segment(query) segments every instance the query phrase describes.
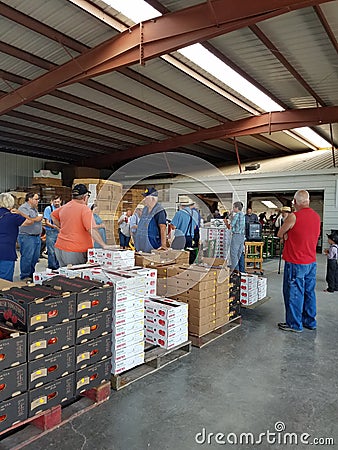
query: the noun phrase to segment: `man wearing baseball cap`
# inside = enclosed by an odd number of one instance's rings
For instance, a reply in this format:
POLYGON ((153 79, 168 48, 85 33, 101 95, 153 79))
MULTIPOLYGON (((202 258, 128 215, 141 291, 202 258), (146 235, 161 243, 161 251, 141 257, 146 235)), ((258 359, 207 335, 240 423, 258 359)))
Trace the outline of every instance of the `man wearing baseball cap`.
POLYGON ((54 223, 60 230, 55 246, 55 253, 61 267, 71 264, 84 264, 87 260, 87 250, 93 247, 93 240, 99 244, 103 248, 110 248, 103 241, 98 231, 95 227, 95 223, 91 209, 87 206, 90 192, 84 184, 76 184, 72 190, 72 200, 63 206, 53 211, 51 215, 54 223))
POLYGON ((139 221, 135 238, 135 247, 136 251, 150 252, 154 249, 166 249, 166 220, 167 216, 166 212, 160 203, 158 203, 158 191, 153 187, 148 187, 142 194, 144 198, 143 202, 145 206, 139 221))

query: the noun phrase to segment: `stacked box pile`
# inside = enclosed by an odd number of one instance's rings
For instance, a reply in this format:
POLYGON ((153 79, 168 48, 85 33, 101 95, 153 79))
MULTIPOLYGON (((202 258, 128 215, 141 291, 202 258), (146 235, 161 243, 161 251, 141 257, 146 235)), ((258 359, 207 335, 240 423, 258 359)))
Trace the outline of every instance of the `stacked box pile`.
POLYGON ((88 263, 93 264, 98 264, 108 269, 131 268, 135 266, 135 255, 134 251, 130 250, 108 250, 92 248, 93 249, 88 249, 88 263))
POLYGON ((96 281, 77 278, 68 278, 64 276, 57 276, 43 282, 45 284, 61 292, 65 295, 68 293, 71 297, 74 297, 75 329, 75 395, 79 395, 82 392, 97 387, 104 382, 110 380, 111 363, 110 359, 111 355, 111 348, 112 336, 111 332, 112 320, 113 288, 110 286, 96 281))
POLYGON ((165 251, 161 250, 155 250, 151 253, 147 253, 143 252, 135 253, 135 262, 136 266, 147 267, 152 267, 156 268, 161 267, 165 265, 176 264, 189 264, 189 252, 182 250, 174 250, 170 249, 165 251))
POLYGON ((241 283, 241 276, 240 272, 236 271, 232 271, 230 275, 230 279, 229 300, 229 316, 230 320, 235 318, 241 315, 240 289, 241 283))
POLYGON ((0 426, 0 432, 5 430, 16 423, 27 419, 28 415, 27 369, 27 335, 26 333, 11 329, 1 324, 0 329, 0 385, 1 389, 0 394, 0 415, 1 419, 0 426))
POLYGON ((151 297, 145 300, 145 308, 144 312, 145 322, 145 338, 146 342, 162 347, 166 349, 170 349, 187 341, 188 339, 188 306, 186 303, 175 301, 175 300, 163 297, 151 297))
MULTIPOLYGON (((26 333, 25 350, 25 372, 12 374, 12 381, 24 380, 27 392, 22 398, 21 408, 25 410, 26 417, 19 413, 17 420, 21 421, 28 417, 32 417, 40 412, 51 408, 56 405, 72 399, 75 394, 74 384, 75 380, 75 346, 75 297, 69 293, 65 294, 60 293, 46 286, 27 286, 23 287, 14 287, 0 291, 0 312, 1 320, 26 333)), ((12 369, 19 370, 19 365, 12 369)), ((5 424, 6 429, 11 423, 5 424)), ((3 409, 3 415, 8 413, 3 409)))
POLYGON ((114 234, 114 230, 117 229, 117 222, 122 213, 121 201, 123 193, 122 192, 122 184, 107 180, 91 178, 79 178, 73 180, 73 185, 81 183, 87 185, 91 193, 91 201, 95 201, 98 207, 98 212, 106 228, 107 243, 110 245, 118 242, 114 234))
POLYGON ((152 267, 151 268, 135 267, 131 269, 127 269, 128 273, 135 273, 144 277, 145 281, 145 298, 148 298, 152 296, 156 296, 157 294, 157 269, 152 267))
POLYGON ((38 184, 49 186, 54 186, 61 187, 62 185, 62 176, 61 172, 57 171, 45 170, 35 170, 33 171, 33 175, 32 184, 35 185, 40 185, 38 184))
POLYGON ((145 189, 141 188, 131 188, 126 191, 121 197, 120 202, 117 209, 117 216, 116 221, 114 229, 114 234, 115 242, 119 242, 118 230, 117 221, 123 212, 125 212, 129 207, 133 213, 138 204, 140 204, 144 198, 142 195, 145 189))
POLYGON ((243 305, 251 305, 260 300, 266 297, 267 293, 267 279, 264 277, 260 277, 256 275, 251 275, 246 273, 242 273, 241 277, 240 300, 243 305))
POLYGON ((116 375, 126 371, 144 362, 144 301, 146 284, 144 275, 133 273, 121 271, 109 274, 110 282, 114 287, 113 306, 112 341, 112 373, 116 375))
POLYGON ((61 197, 63 203, 66 203, 71 200, 72 196, 71 195, 71 188, 65 186, 61 186, 57 187, 53 186, 41 185, 39 190, 40 200, 41 203, 50 203, 55 196, 57 196, 61 197))
POLYGON ((267 278, 259 276, 258 277, 258 287, 257 285, 258 291, 258 301, 261 300, 266 297, 267 293, 267 278))
POLYGON ((258 276, 253 274, 241 273, 240 300, 243 305, 250 305, 258 301, 258 276))
POLYGON ((161 290, 165 292, 167 296, 182 302, 188 303, 189 309, 189 333, 200 336, 209 332, 225 324, 229 321, 230 313, 230 303, 232 300, 230 296, 229 290, 231 286, 229 278, 229 270, 222 266, 205 267, 196 265, 187 266, 173 265, 164 269, 166 273, 166 279, 163 278, 161 282, 161 290))
POLYGON ((206 239, 207 243, 213 244, 208 246, 208 256, 210 257, 221 258, 226 259, 229 251, 231 235, 230 231, 224 226, 220 227, 205 227, 201 233, 201 235, 206 239))

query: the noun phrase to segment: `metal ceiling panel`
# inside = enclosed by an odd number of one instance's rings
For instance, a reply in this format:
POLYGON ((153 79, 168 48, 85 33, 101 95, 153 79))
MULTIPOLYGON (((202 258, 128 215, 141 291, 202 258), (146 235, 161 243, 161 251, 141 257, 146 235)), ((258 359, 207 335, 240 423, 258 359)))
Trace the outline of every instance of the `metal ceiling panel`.
MULTIPOLYGON (((74 147, 92 150, 95 159, 95 146, 121 150, 167 139, 175 134, 182 135, 201 129, 214 127, 227 120, 235 120, 252 116, 246 110, 229 100, 225 91, 243 100, 245 99, 175 52, 170 58, 174 57, 204 78, 204 83, 188 75, 182 66, 178 68, 158 57, 147 62, 145 66, 139 65, 101 76, 85 84, 74 84, 14 110, 20 115, 10 114, 0 117, 0 121, 33 128, 18 128, 17 135, 21 137, 27 136, 27 143, 33 138, 46 141, 46 147, 51 148, 57 143, 56 135, 63 135, 65 146, 74 138, 74 147), (51 136, 49 140, 43 137, 42 130, 50 130, 51 136), (18 113, 34 116, 32 121, 18 113)), ((68 0, 54 0, 48 3, 37 0, 6 0, 2 2, 42 23, 34 31, 9 19, 0 17, 1 40, 46 61, 39 61, 26 55, 26 61, 0 52, 2 70, 29 79, 34 79, 44 73, 49 63, 60 65, 74 57, 88 47, 94 47, 117 34, 116 30, 68 0), (63 35, 67 45, 59 43, 63 35)), ((307 8, 258 23, 259 27, 301 76, 328 105, 338 105, 337 53, 313 8, 307 8)), ((254 33, 252 29, 244 28, 208 42, 282 102, 292 108, 315 106, 315 99, 254 33)), ((237 138, 242 160, 263 155, 278 155, 287 152, 300 152, 308 150, 307 146, 282 132, 260 138, 248 136, 237 138)), ((190 153, 196 151, 208 158, 219 161, 235 159, 233 141, 216 139, 186 147, 190 153)), ((338 35, 338 0, 321 6, 334 35, 338 35)), ((162 5, 172 11, 202 3, 206 0, 162 0, 162 5)), ((100 0, 91 0, 91 7, 96 6, 128 26, 133 24, 100 0)), ((16 88, 17 82, 0 79, 0 90, 8 92, 16 88)), ((15 131, 1 122, 0 131, 8 136, 15 131)), ((330 134, 328 126, 318 127, 327 138, 330 134)), ((336 123, 333 127, 334 138, 338 140, 336 123)), ((245 100, 251 107, 255 105, 245 100)))
MULTIPOLYGON (((338 61, 337 54, 326 34, 313 8, 306 8, 306 9, 292 12, 277 18, 268 20, 259 25, 261 29, 267 35, 299 73, 323 99, 327 106, 338 104, 338 61), (288 32, 284 33, 287 28, 288 32)), ((299 107, 300 103, 305 106, 311 107, 311 104, 305 105, 302 96, 292 98, 293 105, 299 107)), ((336 9, 338 9, 338 2, 332 2, 336 4, 336 9)))
MULTIPOLYGON (((187 75, 180 70, 171 66, 160 58, 156 59, 146 63, 146 67, 140 66, 133 66, 134 71, 144 74, 157 82, 203 106, 209 110, 231 120, 236 120, 244 117, 249 116, 243 109, 233 103, 229 102, 226 98, 207 87, 200 82, 187 75)), ((189 113, 189 118, 191 117, 189 113)))
POLYGON ((63 0, 44 1, 36 0, 1 0, 7 5, 18 10, 23 13, 57 30, 62 33, 75 39, 89 47, 93 47, 118 33, 110 27, 91 15, 85 13, 70 2, 63 0))

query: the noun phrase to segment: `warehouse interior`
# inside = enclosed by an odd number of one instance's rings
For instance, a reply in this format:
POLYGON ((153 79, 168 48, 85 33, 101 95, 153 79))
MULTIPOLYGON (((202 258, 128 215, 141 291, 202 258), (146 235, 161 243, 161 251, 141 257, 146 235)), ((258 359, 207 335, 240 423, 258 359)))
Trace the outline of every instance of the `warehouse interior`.
MULTIPOLYGON (((306 444, 331 446, 338 440, 336 383, 336 337, 337 292, 326 293, 327 235, 338 228, 338 0, 263 0, 256 2, 220 0, 41 0, 0 0, 0 191, 13 193, 16 208, 23 204, 27 191, 39 196, 39 214, 43 212, 57 193, 65 204, 72 199, 72 186, 83 182, 92 193, 88 205, 99 204, 108 245, 119 244, 118 218, 143 202, 144 189, 155 187, 170 220, 183 205, 193 202, 203 220, 209 224, 216 210, 227 218, 236 200, 269 217, 284 206, 292 207, 296 190, 308 189, 313 210, 320 215, 320 235, 317 245, 317 330, 304 329, 302 333, 283 333, 276 324, 284 321, 282 245, 272 229, 263 236, 258 274, 267 281, 267 290, 262 302, 236 310, 233 327, 225 325, 221 335, 204 347, 203 333, 188 333, 192 343, 184 357, 171 360, 159 370, 110 391, 109 401, 77 401, 73 415, 44 430, 36 430, 30 422, 4 433, 1 423, 7 419, 7 406, 24 393, 18 391, 9 399, 1 397, 2 383, 0 378, 0 449, 26 448, 36 450, 70 445, 75 449, 192 449, 206 446, 217 447, 225 443, 245 448, 255 447, 304 448, 306 444)), ((218 241, 225 245, 225 226, 218 222, 205 235, 214 243, 197 250, 207 258, 213 256, 225 260, 230 256, 219 252, 218 241)), ((156 266, 165 286, 169 278, 158 259, 143 267, 150 271, 156 266)), ((42 252, 35 272, 44 274, 49 263, 42 252)), ((20 282, 19 260, 15 264, 14 282, 20 282)), ((64 397, 63 415, 73 403, 64 397)), ((53 387, 48 400, 59 403, 53 387)), ((181 294, 184 304, 193 291, 181 294)))

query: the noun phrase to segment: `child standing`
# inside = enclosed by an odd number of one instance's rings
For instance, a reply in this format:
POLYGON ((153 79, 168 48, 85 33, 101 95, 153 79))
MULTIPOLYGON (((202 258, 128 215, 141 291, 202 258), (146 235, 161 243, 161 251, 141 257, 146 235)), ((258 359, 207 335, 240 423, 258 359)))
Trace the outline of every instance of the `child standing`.
POLYGON ((325 249, 325 254, 327 254, 327 267, 326 280, 328 284, 328 288, 324 291, 331 293, 338 290, 338 233, 331 233, 328 237, 328 242, 330 245, 329 249, 325 249))

